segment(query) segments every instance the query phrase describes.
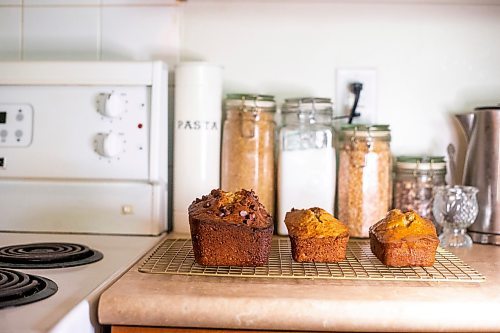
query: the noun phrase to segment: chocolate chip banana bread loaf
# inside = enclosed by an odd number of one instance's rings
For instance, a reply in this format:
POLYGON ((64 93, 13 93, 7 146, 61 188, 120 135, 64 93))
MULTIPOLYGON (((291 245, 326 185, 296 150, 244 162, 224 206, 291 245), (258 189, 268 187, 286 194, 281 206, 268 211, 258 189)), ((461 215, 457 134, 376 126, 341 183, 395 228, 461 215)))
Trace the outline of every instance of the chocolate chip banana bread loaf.
POLYGON ((371 250, 384 265, 396 267, 417 266, 433 266, 435 259, 435 253, 439 242, 434 225, 431 221, 421 217, 414 211, 403 212, 397 209, 388 212, 385 218, 370 227, 369 232, 371 250))
POLYGON ((285 221, 290 239, 293 259, 298 262, 337 262, 346 258, 346 249, 349 236, 348 228, 343 223, 336 219, 326 211, 317 207, 299 210, 294 209, 286 214, 285 221))
POLYGON ((234 193, 215 189, 208 195, 204 195, 201 199, 197 198, 188 208, 190 228, 195 259, 198 264, 212 266, 261 266, 267 263, 271 247, 272 236, 274 228, 272 219, 253 191, 242 190, 234 193))

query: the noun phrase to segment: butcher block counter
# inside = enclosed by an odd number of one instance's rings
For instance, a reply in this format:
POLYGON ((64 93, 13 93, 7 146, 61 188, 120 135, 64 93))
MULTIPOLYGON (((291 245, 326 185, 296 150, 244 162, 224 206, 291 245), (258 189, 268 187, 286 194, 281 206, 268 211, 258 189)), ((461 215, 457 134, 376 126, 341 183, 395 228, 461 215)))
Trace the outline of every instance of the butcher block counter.
MULTIPOLYGON (((106 291, 102 294, 99 305, 99 320, 102 325, 113 325, 113 332, 134 332, 145 331, 145 327, 163 328, 157 332, 180 332, 179 328, 197 328, 204 332, 203 328, 245 330, 351 331, 500 331, 500 246, 474 244, 472 249, 451 250, 455 255, 487 278, 484 282, 448 282, 306 279, 249 278, 210 276, 196 276, 142 273, 138 271, 144 260, 140 261, 106 291)), ((150 257, 151 252, 143 258, 150 257)))

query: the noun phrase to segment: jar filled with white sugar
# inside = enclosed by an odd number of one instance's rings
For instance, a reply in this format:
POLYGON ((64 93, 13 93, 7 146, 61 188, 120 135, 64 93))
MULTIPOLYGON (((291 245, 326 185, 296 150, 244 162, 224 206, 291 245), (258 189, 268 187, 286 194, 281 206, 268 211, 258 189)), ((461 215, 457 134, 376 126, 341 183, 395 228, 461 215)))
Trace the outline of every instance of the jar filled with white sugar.
POLYGON ((280 129, 279 136, 278 160, 277 231, 280 235, 288 235, 284 221, 286 213, 293 208, 304 209, 316 206, 324 209, 333 214, 335 195, 335 183, 336 165, 335 152, 332 144, 333 138, 331 123, 333 113, 331 100, 327 98, 310 98, 302 98, 286 99, 282 109, 283 120, 284 126, 280 129))

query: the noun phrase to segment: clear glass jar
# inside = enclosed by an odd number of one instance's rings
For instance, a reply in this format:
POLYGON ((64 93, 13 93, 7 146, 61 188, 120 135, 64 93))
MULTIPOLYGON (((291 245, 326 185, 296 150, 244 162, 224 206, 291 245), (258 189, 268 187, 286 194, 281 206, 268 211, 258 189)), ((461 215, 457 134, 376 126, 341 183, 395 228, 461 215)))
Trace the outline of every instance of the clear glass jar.
POLYGON ((433 209, 433 213, 436 218, 436 222, 444 228, 439 237, 440 241, 440 246, 448 248, 470 248, 472 245, 472 238, 466 233, 466 229, 473 224, 477 217, 479 208, 476 196, 479 190, 476 187, 455 185, 457 186, 436 186, 434 190, 433 209))
POLYGON ((229 94, 225 100, 226 117, 223 130, 221 170, 221 186, 223 190, 234 192, 244 189, 254 190, 259 197, 260 201, 269 213, 274 217, 275 181, 274 157, 275 141, 275 127, 274 117, 276 106, 273 96, 263 95, 235 94, 229 94))
POLYGON ((349 226, 351 237, 368 237, 368 230, 370 226, 377 222, 385 216, 391 205, 392 190, 391 179, 392 160, 390 150, 390 131, 388 125, 343 125, 340 132, 339 153, 338 198, 338 218, 349 226))
POLYGON ((281 235, 288 235, 284 220, 286 213, 293 208, 304 209, 312 207, 320 207, 332 213, 335 199, 335 153, 332 143, 332 131, 331 124, 333 111, 331 99, 322 98, 298 98, 296 99, 286 99, 282 111, 284 126, 280 129, 278 155, 278 201, 277 232, 281 235))
POLYGON ((433 220, 432 209, 433 191, 434 187, 445 185, 446 165, 444 157, 440 156, 401 156, 396 158, 396 169, 394 185, 394 198, 393 207, 403 210, 413 209, 420 215, 426 218, 433 220))

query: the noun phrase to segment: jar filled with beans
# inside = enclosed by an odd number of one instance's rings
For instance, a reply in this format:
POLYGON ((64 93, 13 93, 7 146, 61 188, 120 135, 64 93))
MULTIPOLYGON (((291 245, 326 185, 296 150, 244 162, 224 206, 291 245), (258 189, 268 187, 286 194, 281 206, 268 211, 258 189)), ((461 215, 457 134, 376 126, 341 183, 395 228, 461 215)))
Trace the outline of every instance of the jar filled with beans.
POLYGON ((260 201, 269 213, 274 217, 275 189, 275 172, 274 168, 275 136, 276 126, 274 120, 276 104, 273 96, 265 95, 237 94, 229 94, 225 102, 226 118, 223 129, 221 171, 221 186, 223 190, 233 192, 243 189, 254 190, 258 196, 260 201))
POLYGON ((445 185, 446 165, 444 157, 440 156, 401 156, 396 158, 396 170, 394 186, 394 207, 403 210, 413 209, 420 215, 429 219, 433 219, 432 212, 433 188, 437 186, 445 185))
POLYGON ((338 199, 338 218, 349 226, 351 237, 368 237, 368 231, 369 227, 384 217, 391 206, 392 198, 392 184, 391 177, 392 161, 390 149, 390 130, 388 125, 356 125, 343 125, 340 131, 339 154, 338 199))

